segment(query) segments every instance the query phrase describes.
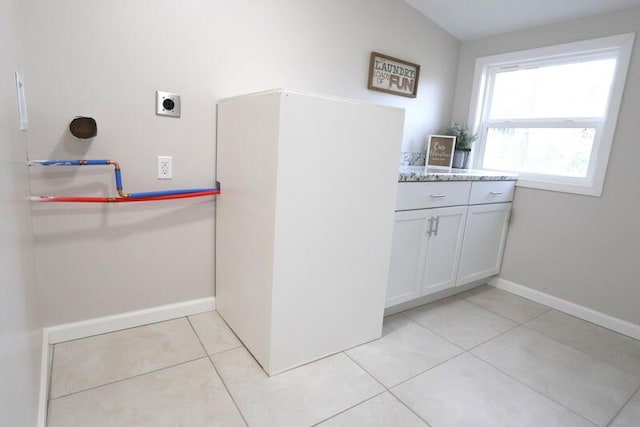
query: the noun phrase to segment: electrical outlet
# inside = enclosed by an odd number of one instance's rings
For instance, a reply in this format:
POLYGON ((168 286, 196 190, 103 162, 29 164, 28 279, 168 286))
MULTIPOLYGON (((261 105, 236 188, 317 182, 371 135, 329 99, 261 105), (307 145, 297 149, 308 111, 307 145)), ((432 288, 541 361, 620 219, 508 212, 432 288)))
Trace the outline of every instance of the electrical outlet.
POLYGON ((156 91, 156 113, 157 115, 174 117, 179 118, 181 115, 181 106, 180 95, 172 93, 161 91, 156 91))
POLYGON ((172 156, 157 156, 157 179, 172 179, 172 156))

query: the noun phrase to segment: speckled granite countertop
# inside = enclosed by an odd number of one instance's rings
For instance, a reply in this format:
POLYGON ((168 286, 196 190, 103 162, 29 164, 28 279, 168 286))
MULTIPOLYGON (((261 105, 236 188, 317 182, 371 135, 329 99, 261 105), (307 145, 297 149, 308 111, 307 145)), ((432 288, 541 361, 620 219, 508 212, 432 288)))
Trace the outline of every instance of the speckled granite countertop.
POLYGON ((494 181, 517 180, 518 176, 510 173, 485 170, 463 169, 426 168, 423 166, 401 166, 399 174, 399 182, 439 181, 494 181))

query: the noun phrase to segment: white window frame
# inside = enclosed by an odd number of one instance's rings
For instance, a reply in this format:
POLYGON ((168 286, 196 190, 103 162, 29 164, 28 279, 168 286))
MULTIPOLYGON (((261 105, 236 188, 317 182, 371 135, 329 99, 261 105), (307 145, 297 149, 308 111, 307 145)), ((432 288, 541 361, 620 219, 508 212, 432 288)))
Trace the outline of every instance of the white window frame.
POLYGON ((635 32, 618 35, 508 53, 477 58, 476 63, 469 116, 469 122, 480 137, 472 153, 472 164, 478 168, 482 168, 487 134, 489 127, 588 128, 595 128, 595 135, 586 178, 578 178, 517 172, 520 177, 517 182, 518 186, 594 196, 601 196, 609 157, 633 47, 635 32), (508 120, 490 120, 486 117, 491 100, 493 78, 490 74, 507 69, 529 68, 533 66, 555 65, 593 59, 617 58, 617 62, 604 120, 597 118, 528 119, 508 120))

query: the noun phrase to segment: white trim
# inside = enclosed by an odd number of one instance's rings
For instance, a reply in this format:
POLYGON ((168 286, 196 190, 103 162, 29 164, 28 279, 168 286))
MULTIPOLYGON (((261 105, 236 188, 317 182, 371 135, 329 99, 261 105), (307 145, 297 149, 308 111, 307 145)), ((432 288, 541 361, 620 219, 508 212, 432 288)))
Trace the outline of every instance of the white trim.
POLYGON ((606 119, 600 138, 599 151, 596 155, 597 165, 595 165, 592 180, 592 188, 596 191, 598 195, 601 195, 603 187, 612 144, 617 125, 618 117, 623 95, 634 43, 635 33, 628 33, 617 36, 619 39, 619 52, 615 74, 609 98, 609 102, 606 119))
POLYGON ((472 165, 477 168, 482 168, 484 153, 487 128, 487 122, 483 123, 483 115, 486 111, 490 95, 492 79, 488 78, 489 73, 496 68, 531 62, 537 63, 541 61, 561 62, 576 56, 585 54, 610 55, 616 53, 617 63, 609 96, 605 120, 602 127, 596 131, 587 176, 579 182, 569 182, 551 175, 541 178, 521 172, 518 186, 594 196, 601 196, 611 149, 616 127, 634 42, 635 33, 626 33, 606 37, 561 44, 477 58, 473 80, 468 120, 474 131, 480 133, 480 140, 472 154, 472 165))
POLYGON ((545 305, 568 314, 633 338, 640 340, 640 325, 635 324, 574 303, 528 287, 497 277, 487 282, 492 286, 545 305))
POLYGON ((46 427, 46 423, 48 408, 48 397, 50 373, 50 366, 49 362, 51 354, 50 353, 50 347, 48 333, 46 329, 42 329, 42 350, 40 372, 40 381, 39 396, 37 420, 37 427, 46 427))
POLYGON ((161 306, 83 321, 59 325, 45 328, 50 345, 62 342, 120 330, 191 315, 214 310, 216 301, 213 297, 199 299, 161 306))
POLYGON ((591 53, 599 51, 607 51, 633 41, 635 34, 634 32, 615 35, 573 42, 567 43, 563 43, 547 46, 482 57, 478 58, 483 66, 510 65, 514 62, 531 61, 537 61, 541 59, 560 58, 570 56, 574 56, 584 53, 591 53))

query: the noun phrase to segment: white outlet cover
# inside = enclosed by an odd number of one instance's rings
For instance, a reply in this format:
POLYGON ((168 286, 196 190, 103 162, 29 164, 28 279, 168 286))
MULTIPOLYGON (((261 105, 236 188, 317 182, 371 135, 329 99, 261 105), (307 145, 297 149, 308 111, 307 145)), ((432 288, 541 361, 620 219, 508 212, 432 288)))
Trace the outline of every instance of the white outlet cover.
POLYGON ((172 179, 172 156, 157 156, 157 179, 172 179))
POLYGON ((156 113, 157 115, 173 117, 179 118, 181 115, 181 106, 180 95, 173 93, 166 92, 162 91, 156 91, 156 113))
POLYGON ((20 71, 15 72, 17 95, 18 106, 20 125, 20 130, 28 130, 28 120, 26 102, 24 85, 24 81, 20 71))

